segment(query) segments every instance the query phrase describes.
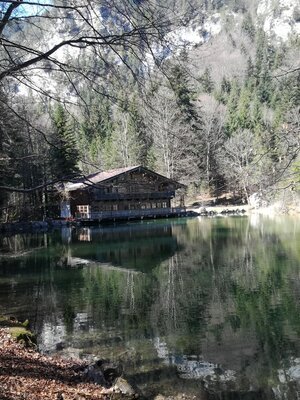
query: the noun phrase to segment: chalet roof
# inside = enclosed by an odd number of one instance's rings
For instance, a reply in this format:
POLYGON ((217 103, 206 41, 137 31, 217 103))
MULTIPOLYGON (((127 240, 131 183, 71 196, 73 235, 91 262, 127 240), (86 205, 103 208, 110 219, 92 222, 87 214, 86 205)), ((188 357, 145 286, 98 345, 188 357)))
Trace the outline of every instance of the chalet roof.
POLYGON ((72 191, 80 189, 100 183, 105 182, 120 175, 125 173, 134 171, 140 168, 167 180, 177 183, 178 187, 185 186, 173 180, 156 173, 140 165, 137 166, 133 166, 102 171, 96 172, 85 177, 73 183, 69 182, 65 185, 65 190, 72 191))

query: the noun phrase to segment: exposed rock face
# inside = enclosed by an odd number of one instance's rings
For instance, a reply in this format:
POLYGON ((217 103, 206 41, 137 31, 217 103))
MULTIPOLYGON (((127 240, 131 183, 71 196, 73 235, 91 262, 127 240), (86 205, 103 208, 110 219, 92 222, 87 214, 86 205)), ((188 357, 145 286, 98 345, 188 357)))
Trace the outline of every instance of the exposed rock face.
POLYGON ((267 201, 264 198, 263 194, 258 192, 255 193, 254 193, 250 196, 249 197, 249 206, 252 208, 257 209, 262 207, 266 207, 269 205, 267 201))
POLYGON ((293 0, 260 0, 257 9, 257 15, 259 19, 262 22, 264 31, 269 35, 283 41, 287 41, 291 37, 300 35, 300 5, 299 1, 293 0))

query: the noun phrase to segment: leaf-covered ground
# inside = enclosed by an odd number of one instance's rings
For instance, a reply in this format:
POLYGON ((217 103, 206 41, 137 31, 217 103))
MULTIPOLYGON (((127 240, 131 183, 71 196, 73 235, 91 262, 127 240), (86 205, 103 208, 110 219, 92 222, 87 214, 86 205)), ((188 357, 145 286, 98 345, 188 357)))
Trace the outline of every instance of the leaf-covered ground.
POLYGON ((85 364, 77 360, 67 360, 57 357, 53 357, 45 356, 32 349, 25 348, 22 344, 18 343, 10 334, 8 328, 0 328, 0 400, 58 400, 111 399, 113 396, 113 390, 102 387, 96 384, 87 382, 84 374, 85 364))

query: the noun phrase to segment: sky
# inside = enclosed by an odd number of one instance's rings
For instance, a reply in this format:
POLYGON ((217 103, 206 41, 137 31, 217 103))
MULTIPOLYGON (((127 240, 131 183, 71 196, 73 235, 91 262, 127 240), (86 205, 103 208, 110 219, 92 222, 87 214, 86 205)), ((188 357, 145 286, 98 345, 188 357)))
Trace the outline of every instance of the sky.
MULTIPOLYGON (((53 0, 23 0, 27 3, 32 3, 32 5, 28 4, 23 4, 16 9, 13 14, 13 16, 22 16, 35 15, 42 12, 43 10, 43 5, 46 4, 51 4, 53 0)), ((3 13, 4 13, 11 3, 11 2, 0 0, 0 17, 2 12, 3 13)))

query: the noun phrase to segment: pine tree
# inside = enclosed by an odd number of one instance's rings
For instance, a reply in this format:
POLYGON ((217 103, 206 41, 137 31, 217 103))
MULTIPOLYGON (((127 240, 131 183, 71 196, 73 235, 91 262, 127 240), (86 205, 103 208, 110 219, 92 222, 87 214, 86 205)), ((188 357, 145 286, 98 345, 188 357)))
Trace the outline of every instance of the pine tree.
POLYGON ((151 146, 151 139, 148 134, 143 116, 142 117, 141 107, 138 103, 136 96, 133 96, 129 103, 128 107, 129 121, 129 128, 132 134, 135 138, 136 144, 135 164, 147 165, 148 156, 151 146))
POLYGON ((223 104, 226 104, 228 99, 229 94, 231 89, 231 82, 224 76, 223 75, 220 86, 220 90, 215 92, 215 97, 217 101, 223 104))
POLYGON ((210 69, 208 68, 206 68, 204 72, 199 79, 200 83, 201 83, 202 89, 205 93, 212 93, 214 89, 214 83, 212 79, 210 69))
MULTIPOLYGON (((22 132, 24 128, 14 114, 7 105, 8 103, 8 98, 0 89, 0 105, 1 103, 0 112, 0 186, 6 186, 19 187, 22 183, 20 172, 21 172, 21 165, 19 159, 23 154, 23 149, 27 147, 22 136, 22 132)), ((9 210, 5 210, 5 205, 9 204, 11 197, 12 197, 10 193, 4 190, 0 190, 0 219, 4 218, 6 222, 9 218, 9 210)))
POLYGON ((233 81, 230 93, 227 104, 227 114, 225 126, 225 131, 228 136, 230 136, 239 128, 239 124, 238 111, 237 113, 240 93, 240 89, 239 85, 237 81, 233 81))
POLYGON ((79 173, 78 163, 79 159, 79 153, 76 145, 76 141, 73 130, 64 107, 60 103, 55 109, 52 116, 53 128, 53 141, 51 151, 51 170, 54 177, 60 179, 73 176, 79 173))
POLYGON ((179 111, 180 111, 180 120, 183 128, 182 131, 182 136, 181 140, 185 143, 182 147, 182 154, 181 158, 186 161, 184 171, 178 171, 177 176, 189 174, 197 184, 200 182, 200 177, 204 170, 205 159, 204 152, 203 123, 201 117, 199 108, 195 105, 195 93, 191 88, 187 71, 181 66, 177 64, 172 69, 172 80, 171 85, 174 92, 179 111))
POLYGON ((244 18, 243 22, 242 23, 242 31, 244 31, 249 37, 252 41, 254 39, 256 31, 255 32, 255 27, 251 16, 250 13, 247 13, 244 18))
POLYGON ((237 110, 237 114, 239 128, 246 129, 250 129, 252 128, 252 124, 250 111, 251 97, 251 91, 245 86, 244 86, 241 91, 238 103, 237 110))
MULTIPOLYGON (((94 93, 90 93, 88 92, 85 97, 85 106, 83 114, 83 119, 80 125, 77 135, 80 141, 80 158, 85 159, 86 163, 83 168, 87 169, 87 164, 92 163, 93 166, 97 165, 98 168, 104 168, 103 154, 105 147, 106 139, 112 136, 114 127, 113 120, 113 112, 111 104, 107 98, 94 93)), ((91 169, 94 170, 95 166, 91 169)))
POLYGON ((260 131, 263 125, 262 105, 261 104, 257 96, 256 95, 252 104, 251 117, 253 128, 254 128, 256 132, 260 131))

